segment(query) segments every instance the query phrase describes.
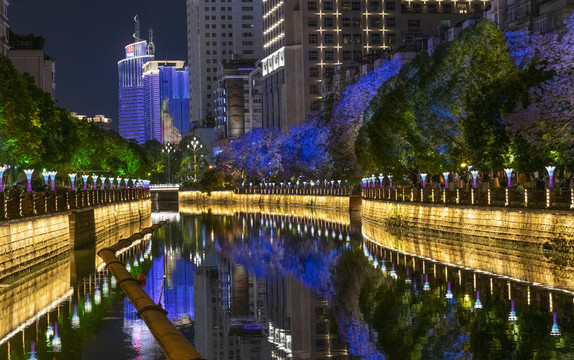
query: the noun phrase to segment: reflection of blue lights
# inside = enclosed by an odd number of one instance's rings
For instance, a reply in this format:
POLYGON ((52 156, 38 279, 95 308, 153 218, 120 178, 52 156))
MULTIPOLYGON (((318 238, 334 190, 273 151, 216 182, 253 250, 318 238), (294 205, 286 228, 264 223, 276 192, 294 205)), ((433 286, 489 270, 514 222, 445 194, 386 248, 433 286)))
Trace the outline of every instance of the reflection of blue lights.
POLYGON ((77 311, 77 304, 74 304, 74 313, 72 317, 72 320, 71 325, 72 323, 72 328, 76 329, 79 328, 80 324, 80 320, 77 311))
POLYGON ((246 324, 245 326, 244 324, 244 329, 248 330, 252 330, 261 329, 261 325, 257 324, 246 324))

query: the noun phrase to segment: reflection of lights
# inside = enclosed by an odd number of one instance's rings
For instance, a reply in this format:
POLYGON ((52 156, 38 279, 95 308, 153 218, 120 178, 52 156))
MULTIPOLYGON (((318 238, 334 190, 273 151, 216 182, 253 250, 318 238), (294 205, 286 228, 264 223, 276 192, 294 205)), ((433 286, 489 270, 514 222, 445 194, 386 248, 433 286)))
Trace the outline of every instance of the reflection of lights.
POLYGON ((139 263, 137 258, 138 257, 134 258, 134 265, 135 267, 139 266, 139 263))
POLYGON ((101 302, 101 292, 98 285, 96 285, 96 289, 94 295, 94 301, 96 305, 99 305, 101 302))
POLYGON ((515 321, 517 320, 517 316, 515 310, 515 304, 514 300, 511 300, 511 310, 508 319, 510 321, 515 321))
POLYGON ((394 262, 392 265, 392 269, 390 273, 390 277, 394 279, 397 279, 397 275, 395 269, 394 262))
POLYGON ((347 234, 346 241, 350 241, 350 235, 348 231, 347 234))
POLYGON ((385 264, 385 260, 383 257, 381 265, 381 271, 384 273, 382 274, 386 273, 386 269, 387 271, 385 264))
POLYGON ((58 325, 56 321, 55 326, 55 333, 54 337, 52 341, 52 346, 54 351, 56 352, 60 352, 61 350, 61 341, 58 335, 58 325))
POLYGON ((412 283, 411 282, 411 279, 409 275, 409 270, 407 267, 406 274, 405 283, 408 284, 412 283))
POLYGON ((318 236, 321 236, 321 230, 320 227, 317 231, 318 236))
POLYGON ((482 309, 482 307, 483 307, 479 297, 479 291, 477 291, 477 298, 474 308, 477 309, 482 309))
POLYGON ((377 268, 378 264, 377 258, 375 256, 373 263, 373 267, 376 268, 377 268))
POLYGON ((446 295, 447 300, 448 299, 452 299, 453 297, 453 295, 451 289, 451 282, 449 281, 447 285, 448 287, 446 295))
POLYGON ((553 336, 557 336, 561 335, 560 332, 559 328, 557 324, 557 313, 555 312, 553 312, 553 324, 550 335, 551 334, 553 336))
POLYGON ((80 324, 80 320, 77 311, 77 304, 75 304, 74 307, 74 313, 72 317, 72 328, 76 329, 79 328, 80 324))
POLYGON ((106 276, 104 276, 103 286, 102 287, 103 294, 106 298, 109 292, 109 287, 106 276))
POLYGON ((47 339, 51 338, 54 334, 54 329, 51 324, 49 324, 46 331, 46 337, 47 339))
POLYGON ((131 272, 131 267, 129 263, 129 261, 126 266, 126 270, 129 272, 131 272))
POLYGON ((428 275, 425 275, 425 282, 423 288, 424 291, 429 291, 430 289, 430 285, 428 281, 428 275))
POLYGON ((37 359, 35 353, 35 343, 33 342, 31 342, 31 353, 29 359, 30 360, 35 360, 37 359))
POLYGON ((92 307, 89 294, 88 292, 86 296, 85 307, 85 311, 88 313, 90 313, 92 309, 92 307))

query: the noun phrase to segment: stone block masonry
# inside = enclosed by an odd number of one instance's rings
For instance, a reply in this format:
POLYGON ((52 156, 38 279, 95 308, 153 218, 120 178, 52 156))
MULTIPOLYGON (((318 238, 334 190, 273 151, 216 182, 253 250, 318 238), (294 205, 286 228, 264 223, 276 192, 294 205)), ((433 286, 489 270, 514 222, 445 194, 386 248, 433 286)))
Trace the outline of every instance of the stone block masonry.
POLYGON ((53 214, 4 221, 0 222, 0 280, 20 272, 71 250, 94 244, 99 236, 113 230, 124 229, 128 237, 132 232, 132 227, 144 227, 148 225, 151 213, 151 201, 146 199, 104 205, 53 214))

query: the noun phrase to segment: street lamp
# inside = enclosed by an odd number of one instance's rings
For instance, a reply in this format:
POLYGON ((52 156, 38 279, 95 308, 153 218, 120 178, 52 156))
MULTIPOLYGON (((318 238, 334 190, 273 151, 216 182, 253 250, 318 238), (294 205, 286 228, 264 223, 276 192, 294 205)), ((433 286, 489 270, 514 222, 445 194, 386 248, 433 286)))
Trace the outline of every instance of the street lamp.
POLYGON ((194 182, 198 181, 197 180, 197 169, 196 154, 198 150, 202 149, 202 146, 199 141, 195 136, 192 141, 186 146, 189 150, 193 151, 194 161, 194 182))
POLYGON ((167 154, 168 164, 168 183, 171 183, 170 170, 170 153, 174 151, 173 145, 168 142, 163 146, 162 152, 167 154))

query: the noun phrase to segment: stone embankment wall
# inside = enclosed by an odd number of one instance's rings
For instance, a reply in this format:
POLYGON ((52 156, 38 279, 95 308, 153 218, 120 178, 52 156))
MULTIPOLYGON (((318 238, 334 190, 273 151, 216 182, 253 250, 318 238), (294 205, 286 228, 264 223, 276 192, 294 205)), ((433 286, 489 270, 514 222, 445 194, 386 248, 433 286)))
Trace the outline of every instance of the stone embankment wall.
POLYGON ((463 267, 477 269, 537 284, 544 284, 574 291, 574 261, 572 257, 574 242, 574 217, 568 213, 482 208, 451 207, 417 204, 391 203, 364 200, 362 205, 363 217, 363 234, 366 239, 391 249, 463 267))
POLYGON ((236 194, 231 191, 219 191, 213 192, 209 195, 198 191, 179 192, 179 204, 194 203, 219 204, 230 204, 261 205, 285 207, 294 207, 309 206, 319 208, 345 210, 360 210, 360 205, 361 201, 360 197, 339 196, 309 195, 252 194, 236 194))
POLYGON ((149 199, 102 205, 94 207, 46 215, 4 221, 0 222, 0 279, 17 273, 61 254, 72 249, 77 249, 94 243, 97 237, 106 232, 136 223, 149 222, 151 211, 151 201, 149 199))

